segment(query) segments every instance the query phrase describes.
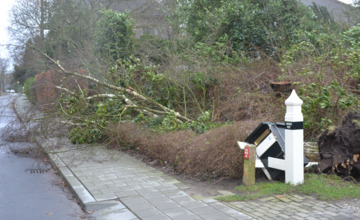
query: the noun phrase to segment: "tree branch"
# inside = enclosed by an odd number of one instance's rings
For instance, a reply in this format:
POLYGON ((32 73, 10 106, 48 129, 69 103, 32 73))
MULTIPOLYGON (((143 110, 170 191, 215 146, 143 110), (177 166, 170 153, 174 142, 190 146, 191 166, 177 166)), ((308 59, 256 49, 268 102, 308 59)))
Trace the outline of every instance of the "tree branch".
POLYGON ((176 117, 182 120, 182 121, 191 122, 192 120, 171 109, 170 109, 163 105, 155 101, 150 98, 143 95, 133 90, 126 88, 116 86, 99 80, 93 77, 79 73, 75 71, 71 71, 67 70, 61 65, 59 61, 56 61, 43 52, 41 51, 37 48, 33 46, 32 45, 33 48, 42 54, 48 59, 58 66, 58 68, 64 73, 68 75, 71 75, 86 79, 104 87, 130 95, 138 99, 155 104, 158 107, 162 109, 165 113, 169 114, 174 113, 176 117))

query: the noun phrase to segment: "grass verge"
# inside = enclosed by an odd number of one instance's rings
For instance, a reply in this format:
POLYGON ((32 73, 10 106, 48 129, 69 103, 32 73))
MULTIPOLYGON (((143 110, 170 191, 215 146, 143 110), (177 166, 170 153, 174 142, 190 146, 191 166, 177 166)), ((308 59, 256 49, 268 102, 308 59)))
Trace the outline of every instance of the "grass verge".
POLYGON ((239 195, 234 195, 230 196, 220 197, 218 199, 225 202, 238 201, 254 200, 259 198, 277 195, 296 194, 315 195, 317 199, 324 200, 340 200, 342 199, 360 197, 360 185, 355 183, 350 182, 346 182, 339 177, 334 175, 316 174, 306 174, 304 184, 296 186, 294 186, 280 182, 261 182, 256 184, 252 186, 237 186, 236 189, 239 193, 239 195))

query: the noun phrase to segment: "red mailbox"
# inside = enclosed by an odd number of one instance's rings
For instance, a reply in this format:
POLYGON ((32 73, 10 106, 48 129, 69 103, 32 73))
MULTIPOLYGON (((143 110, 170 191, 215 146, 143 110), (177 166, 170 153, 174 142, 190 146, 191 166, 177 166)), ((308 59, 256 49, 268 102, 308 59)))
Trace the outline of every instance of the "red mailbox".
POLYGON ((249 159, 250 155, 249 156, 250 152, 250 149, 247 145, 244 149, 244 159, 249 159))

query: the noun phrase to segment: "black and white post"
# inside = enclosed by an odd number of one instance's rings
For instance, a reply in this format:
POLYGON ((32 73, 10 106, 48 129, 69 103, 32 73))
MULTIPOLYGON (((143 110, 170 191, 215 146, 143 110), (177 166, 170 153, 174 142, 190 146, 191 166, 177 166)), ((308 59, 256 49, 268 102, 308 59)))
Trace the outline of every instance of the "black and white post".
POLYGON ((301 107, 303 102, 298 96, 294 89, 290 96, 285 102, 286 107, 285 122, 286 127, 285 132, 285 151, 285 182, 292 185, 296 185, 303 184, 304 180, 304 149, 303 145, 304 143, 303 120, 303 115, 301 111, 301 107))

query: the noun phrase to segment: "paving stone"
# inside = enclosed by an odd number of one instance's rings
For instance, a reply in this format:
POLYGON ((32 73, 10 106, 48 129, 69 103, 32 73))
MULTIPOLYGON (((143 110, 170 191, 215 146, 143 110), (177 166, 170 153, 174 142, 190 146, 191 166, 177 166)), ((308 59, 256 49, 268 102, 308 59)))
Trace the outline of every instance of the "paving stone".
POLYGON ((160 197, 149 198, 149 200, 152 204, 156 204, 168 202, 175 202, 169 198, 165 196, 158 196, 160 197))
POLYGON ((149 200, 155 199, 166 198, 168 198, 165 195, 158 191, 154 191, 156 192, 145 193, 141 194, 143 197, 149 200))
POLYGON ((210 213, 204 214, 200 214, 198 215, 204 219, 209 220, 222 220, 228 218, 229 218, 229 216, 223 213, 218 212, 216 213, 210 213))
POLYGON ((141 220, 171 220, 171 218, 163 214, 154 216, 149 217, 145 217, 141 220))
POLYGON ((276 215, 281 214, 281 212, 274 210, 270 209, 266 211, 268 211, 268 212, 276 215))
POLYGON ((178 183, 174 184, 175 186, 182 190, 188 189, 191 188, 187 185, 183 183, 178 183))
POLYGON ((324 212, 327 210, 322 207, 317 206, 313 206, 312 208, 319 211, 324 212))
POLYGON ((117 196, 115 194, 111 193, 107 194, 97 195, 94 196, 97 202, 98 201, 102 201, 113 200, 117 198, 117 196))
POLYGON ((180 197, 189 196, 188 194, 183 191, 182 191, 178 189, 176 190, 172 191, 174 192, 166 191, 162 191, 162 193, 172 199, 180 197))
POLYGON ((130 204, 126 204, 124 201, 124 203, 129 209, 135 213, 138 213, 136 212, 150 209, 157 209, 153 204, 149 203, 144 203, 136 204, 132 203, 130 204))
POLYGON ((112 213, 98 216, 97 217, 98 220, 118 219, 125 220, 133 220, 138 219, 135 215, 126 209, 122 210, 121 210, 113 212, 112 213))
POLYGON ((275 196, 275 198, 283 202, 291 202, 292 200, 283 195, 277 195, 279 196, 275 196))
POLYGON ((292 197, 302 200, 307 199, 305 197, 294 194, 293 196, 292 194, 292 197))
POLYGON ((244 207, 241 209, 249 213, 255 212, 256 210, 252 208, 244 207))
POLYGON ((149 208, 151 209, 145 209, 141 210, 141 209, 136 211, 137 216, 141 218, 141 219, 149 217, 157 216, 158 215, 162 215, 162 211, 161 213, 158 209, 154 208, 149 208))
POLYGON ((335 216, 339 215, 338 214, 330 211, 325 211, 324 213, 328 215, 335 216))
POLYGON ((204 207, 197 208, 193 210, 192 211, 192 212, 198 215, 207 214, 218 213, 217 209, 214 208, 210 206, 206 206, 204 207))
POLYGON ((291 217, 287 215, 283 214, 278 214, 278 216, 284 219, 291 219, 291 217))
POLYGON ((262 202, 265 202, 275 200, 275 198, 273 197, 265 197, 267 198, 258 199, 262 202))
POLYGON ((181 208, 181 206, 175 202, 171 201, 169 202, 163 202, 154 204, 155 206, 156 207, 162 211, 170 209, 181 208))
POLYGON ((178 189, 175 185, 169 184, 168 185, 164 185, 156 186, 155 188, 159 190, 159 191, 163 191, 174 190, 178 189))
POLYGON ((252 219, 252 217, 238 211, 230 208, 224 208, 226 209, 221 209, 221 211, 230 216, 236 219, 252 219))
POLYGON ((198 208, 207 206, 208 205, 200 201, 190 201, 188 202, 184 202, 180 204, 187 209, 192 210, 192 209, 196 209, 198 208))
POLYGON ((215 208, 221 210, 219 209, 224 209, 229 208, 229 207, 219 202, 215 203, 212 203, 209 205, 215 208))
POLYGON ((214 199, 203 199, 202 201, 209 204, 212 203, 217 203, 218 201, 214 199))
POLYGON ((325 213, 323 211, 315 210, 312 212, 318 215, 323 215, 325 213))
POLYGON ((188 202, 197 201, 195 200, 189 196, 184 196, 182 197, 178 197, 171 199, 174 201, 182 205, 183 204, 187 203, 188 202))
MULTIPOLYGON (((202 219, 198 216, 194 214, 184 214, 176 216, 175 216, 170 219, 174 220, 200 220, 202 219)), ((224 220, 226 220, 225 218, 224 220)))
POLYGON ((187 210, 181 207, 178 208, 170 209, 165 210, 163 213, 170 217, 172 219, 176 217, 187 215, 192 215, 196 216, 194 214, 187 210))
POLYGON ((308 216, 308 214, 302 213, 298 213, 295 215, 297 215, 303 218, 307 218, 308 216))
POLYGON ((264 213, 260 212, 255 212, 251 214, 257 216, 259 217, 264 215, 264 213))

